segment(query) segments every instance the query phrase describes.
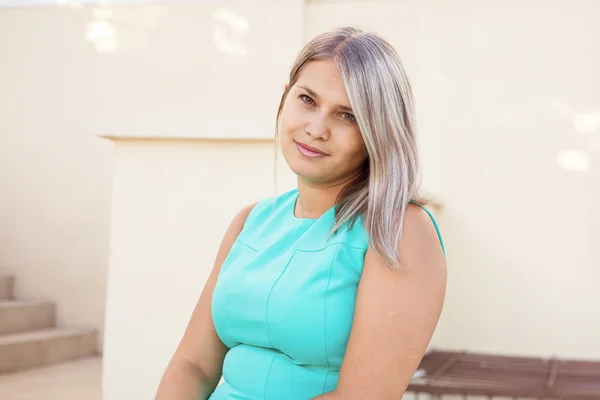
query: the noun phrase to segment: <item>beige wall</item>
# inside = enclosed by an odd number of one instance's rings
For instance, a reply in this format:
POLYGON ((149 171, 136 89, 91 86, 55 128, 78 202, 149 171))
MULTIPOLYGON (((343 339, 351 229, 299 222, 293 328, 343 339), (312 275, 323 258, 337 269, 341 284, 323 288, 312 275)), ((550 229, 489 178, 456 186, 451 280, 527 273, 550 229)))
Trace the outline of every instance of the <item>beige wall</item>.
POLYGON ((94 136, 94 123, 101 114, 98 99, 93 95, 97 84, 89 75, 99 68, 94 57, 73 33, 83 26, 70 14, 51 9, 0 10, 0 269, 16 274, 16 295, 23 298, 38 298, 56 301, 58 323, 62 325, 96 327, 102 335, 104 321, 113 149, 111 144, 94 136))
POLYGON ((269 112, 256 112, 255 104, 266 110, 275 108, 296 49, 301 45, 301 1, 266 1, 249 3, 218 2, 201 4, 102 7, 94 6, 73 6, 34 8, 0 8, 0 233, 0 268, 17 275, 17 295, 27 298, 42 298, 56 301, 59 324, 91 326, 100 329, 101 349, 105 314, 113 145, 97 136, 106 133, 170 137, 191 136, 211 138, 272 138, 274 117, 269 112), (290 15, 297 20, 294 24, 287 23, 290 15), (275 38, 268 32, 284 32, 275 38))
MULTIPOLYGON (((333 26, 352 23, 381 33, 397 46, 413 79, 417 101, 426 190, 439 197, 445 208, 438 217, 447 243, 450 274, 446 307, 432 345, 450 348, 549 356, 600 358, 598 304, 600 221, 600 120, 600 60, 597 49, 599 3, 595 1, 478 1, 383 1, 268 2, 229 6, 234 15, 213 4, 111 7, 95 12, 93 7, 0 11, 0 182, 0 262, 17 272, 20 295, 50 297, 59 302, 59 316, 67 323, 102 326, 104 291, 108 291, 104 386, 106 399, 150 398, 203 285, 219 241, 231 217, 244 204, 273 193, 272 166, 272 119, 288 65, 304 39, 333 26), (102 133, 129 136, 162 137, 168 140, 116 140, 114 144, 93 137, 102 133), (112 224, 108 284, 105 290, 109 220, 112 224), (94 21, 110 22, 113 31, 94 21)), ((293 178, 282 165, 278 190, 293 186, 293 178)))
MULTIPOLYGON (((431 346, 528 355, 600 358, 600 349, 594 338, 600 334, 600 323, 592 316, 600 298, 593 286, 598 280, 598 255, 593 252, 599 215, 592 205, 600 192, 598 176, 597 130, 594 118, 599 80, 594 73, 600 60, 588 50, 594 45, 589 32, 599 30, 590 16, 597 5, 580 2, 578 9, 561 3, 545 4, 545 15, 537 7, 520 8, 518 3, 455 3, 456 9, 443 2, 378 2, 333 4, 312 3, 306 9, 306 37, 341 23, 354 23, 381 32, 399 47, 415 83, 422 137, 426 188, 441 199, 445 209, 438 215, 447 242, 450 271, 447 304, 431 346), (553 33, 558 19, 575 29, 553 33), (568 56, 550 65, 547 60, 559 50, 568 56), (512 30, 507 34, 504 19, 510 21, 512 30)), ((233 213, 243 204, 271 191, 270 142, 251 146, 241 174, 236 164, 223 163, 223 157, 240 160, 236 142, 139 142, 117 142, 118 158, 130 159, 115 190, 115 227, 113 240, 122 246, 122 259, 116 255, 110 266, 121 274, 113 277, 118 289, 109 289, 109 329, 104 386, 109 396, 150 396, 161 374, 180 337, 213 258, 218 241, 233 213), (164 173, 182 180, 209 182, 218 188, 218 197, 203 197, 203 206, 211 210, 224 206, 222 213, 206 211, 184 198, 200 196, 194 189, 182 193, 177 212, 192 216, 186 221, 167 216, 166 196, 179 196, 164 173), (136 304, 128 300, 127 289, 142 273, 149 274, 139 288, 152 288, 152 280, 172 297, 136 304), (143 214, 124 226, 119 197, 135 204, 137 196, 154 191, 162 193, 143 214), (146 259, 146 249, 154 249, 167 237, 160 231, 170 225, 178 237, 194 237, 188 248, 157 249, 146 259), (174 163, 155 180, 139 181, 129 169, 141 170, 166 156, 174 163), (165 266, 173 257, 167 254, 178 254, 183 276, 174 278, 165 266), (139 329, 145 327, 152 336, 140 341, 135 332, 127 329, 133 323, 139 329), (135 387, 122 378, 125 374, 148 384, 135 387), (193 246, 201 241, 213 250, 200 254, 193 246), (129 364, 145 358, 144 367, 131 372, 129 364), (206 176, 204 169, 221 170, 225 177, 206 176), (118 316, 113 315, 119 304, 132 307, 118 316), (210 220, 211 229, 203 229, 198 221, 210 220), (156 225, 149 230, 145 219, 155 219, 156 225)))

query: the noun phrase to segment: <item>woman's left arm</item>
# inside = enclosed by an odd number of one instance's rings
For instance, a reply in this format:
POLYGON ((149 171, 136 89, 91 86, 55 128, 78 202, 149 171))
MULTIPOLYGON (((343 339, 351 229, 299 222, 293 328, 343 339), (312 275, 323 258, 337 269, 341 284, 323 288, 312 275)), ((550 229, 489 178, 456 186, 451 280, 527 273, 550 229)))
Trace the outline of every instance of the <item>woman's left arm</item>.
POLYGON ((369 250, 365 257, 363 273, 359 284, 352 328, 341 369, 337 388, 331 392, 315 397, 314 400, 397 400, 402 397, 424 355, 439 319, 443 306, 446 288, 446 262, 436 231, 428 214, 419 207, 411 204, 406 211, 403 234, 399 247, 402 268, 398 270, 389 269, 380 257, 369 250))

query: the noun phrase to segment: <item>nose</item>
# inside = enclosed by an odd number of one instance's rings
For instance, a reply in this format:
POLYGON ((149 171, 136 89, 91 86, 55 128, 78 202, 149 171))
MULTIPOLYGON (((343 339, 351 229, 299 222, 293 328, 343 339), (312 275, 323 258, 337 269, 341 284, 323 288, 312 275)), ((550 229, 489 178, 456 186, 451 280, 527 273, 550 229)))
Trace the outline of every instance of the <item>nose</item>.
POLYGON ((330 130, 325 116, 315 115, 307 124, 305 128, 305 132, 313 138, 318 139, 327 140, 330 134, 330 130))

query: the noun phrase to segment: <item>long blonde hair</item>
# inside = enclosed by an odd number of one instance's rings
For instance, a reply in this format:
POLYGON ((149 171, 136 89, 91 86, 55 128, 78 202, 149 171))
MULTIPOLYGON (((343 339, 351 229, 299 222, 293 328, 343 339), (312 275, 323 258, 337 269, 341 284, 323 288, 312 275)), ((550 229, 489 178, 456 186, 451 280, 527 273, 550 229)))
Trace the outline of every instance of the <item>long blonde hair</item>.
POLYGON ((417 199, 419 184, 419 162, 415 132, 412 89, 400 58, 390 44, 379 36, 351 27, 342 27, 319 35, 306 44, 298 56, 290 72, 289 83, 282 96, 277 116, 277 131, 283 106, 290 88, 295 84, 303 67, 310 61, 327 59, 334 61, 340 72, 367 151, 368 157, 358 177, 343 189, 336 202, 335 223, 332 232, 336 232, 347 222, 351 228, 361 215, 363 226, 368 235, 370 247, 393 268, 400 268, 398 244, 402 236, 404 217, 409 202, 425 203, 423 199, 417 199))

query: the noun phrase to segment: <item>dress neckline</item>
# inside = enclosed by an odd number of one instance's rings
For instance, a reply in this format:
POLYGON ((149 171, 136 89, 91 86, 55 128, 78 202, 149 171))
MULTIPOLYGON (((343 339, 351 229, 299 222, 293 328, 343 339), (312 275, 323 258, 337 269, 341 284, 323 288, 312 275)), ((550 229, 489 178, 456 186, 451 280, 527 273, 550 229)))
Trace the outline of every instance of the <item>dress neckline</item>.
POLYGON ((295 212, 296 207, 299 197, 299 193, 298 188, 294 189, 294 194, 292 198, 291 205, 291 210, 290 214, 293 220, 300 222, 312 223, 319 220, 334 211, 336 207, 335 205, 326 211, 320 216, 316 218, 310 218, 296 217, 295 212))

